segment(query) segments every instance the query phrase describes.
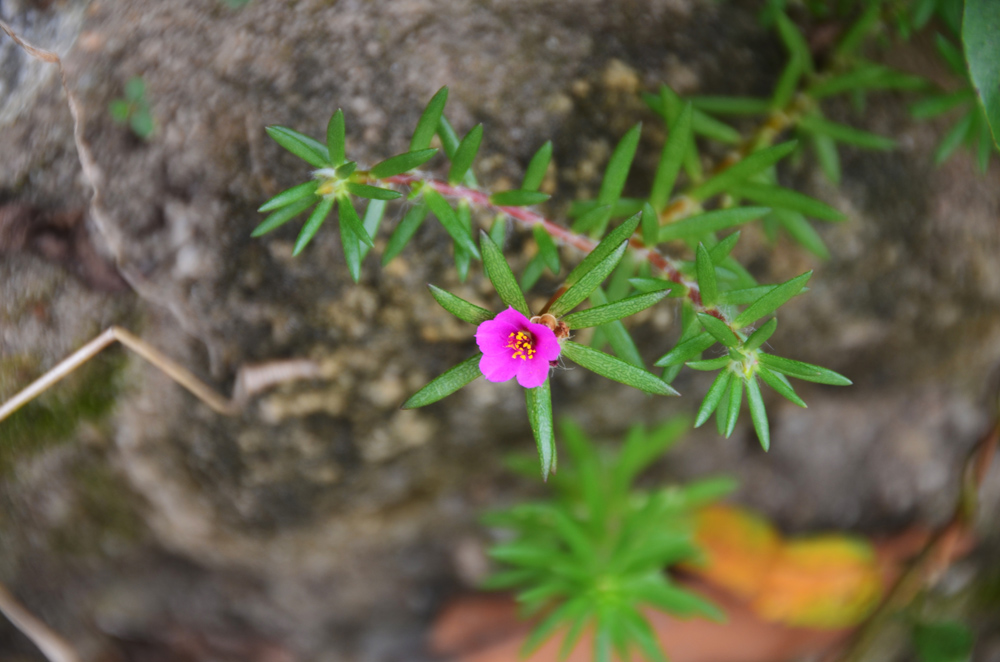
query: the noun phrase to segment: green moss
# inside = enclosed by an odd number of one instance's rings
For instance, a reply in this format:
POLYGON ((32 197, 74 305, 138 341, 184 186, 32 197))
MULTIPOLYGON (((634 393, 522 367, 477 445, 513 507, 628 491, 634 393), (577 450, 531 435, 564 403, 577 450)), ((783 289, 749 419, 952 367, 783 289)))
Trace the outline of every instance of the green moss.
MULTIPOLYGON (((111 348, 93 359, 0 424, 0 477, 7 475, 14 467, 18 460, 68 440, 81 422, 97 423, 109 413, 121 389, 120 374, 125 364, 125 356, 120 348, 111 348)), ((30 378, 25 378, 26 374, 39 374, 34 370, 28 369, 32 362, 22 356, 0 360, 0 383, 27 385, 30 378)))

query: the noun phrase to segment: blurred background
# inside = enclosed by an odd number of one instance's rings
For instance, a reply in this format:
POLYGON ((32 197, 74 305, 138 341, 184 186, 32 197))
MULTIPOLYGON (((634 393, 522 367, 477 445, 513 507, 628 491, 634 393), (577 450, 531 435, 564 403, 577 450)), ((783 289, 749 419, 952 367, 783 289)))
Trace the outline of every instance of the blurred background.
MULTIPOLYGON (((501 458, 534 448, 519 387, 480 381, 426 410, 400 411, 406 396, 474 351, 473 330, 442 311, 426 292, 428 282, 493 307, 492 288, 475 265, 466 284, 458 283, 444 230, 428 223, 399 258, 384 268, 370 256, 357 286, 351 283, 332 224, 297 259, 290 256, 298 224, 252 240, 262 201, 308 176, 307 167, 267 138, 263 126, 277 123, 320 137, 333 110, 345 110, 349 157, 367 166, 405 150, 423 105, 444 84, 451 90, 446 113, 460 134, 482 121, 486 133, 476 174, 486 188, 515 188, 531 155, 548 138, 555 143, 548 216, 564 220, 571 200, 594 196, 611 150, 627 128, 642 120, 643 135, 627 191, 647 192, 666 132, 638 95, 666 83, 682 94, 768 96, 788 56, 776 34, 757 20, 762 2, 694 0, 336 0, 171 0, 0 0, 0 18, 28 40, 60 54, 83 114, 82 133, 104 175, 100 203, 106 218, 94 219, 73 136, 73 122, 56 67, 30 59, 5 36, 0 39, 0 395, 5 399, 112 323, 126 327, 228 393, 239 368, 284 359, 310 359, 320 366, 320 377, 285 385, 254 398, 236 419, 219 416, 121 347, 109 350, 0 427, 0 581, 90 660, 434 660, 427 636, 445 605, 474 589, 490 569, 482 511, 546 493, 543 484, 510 474, 501 458)), ((913 121, 905 93, 880 93, 860 112, 847 103, 825 107, 830 118, 897 139, 893 152, 841 151, 843 182, 834 187, 808 156, 782 169, 783 183, 843 210, 848 221, 818 228, 833 257, 823 262, 785 239, 772 246, 757 227, 746 228, 736 254, 759 280, 774 283, 815 268, 808 293, 785 306, 771 347, 783 355, 830 367, 855 381, 850 388, 799 386, 807 411, 771 399, 772 449, 764 455, 746 419, 728 441, 708 427, 692 433, 654 467, 650 484, 727 474, 741 483, 733 500, 758 509, 789 536, 836 529, 878 540, 945 522, 955 508, 965 456, 991 424, 1000 377, 1000 171, 995 160, 983 175, 965 151, 937 167, 931 157, 949 123, 913 121)), ((948 569, 933 607, 978 631, 976 660, 1000 660, 1000 467, 984 483, 977 548, 948 569)), ((684 397, 654 399, 581 370, 559 370, 552 381, 555 414, 572 417, 594 437, 616 443, 630 424, 694 413, 709 382, 686 370, 674 384, 684 397)), ((955 84, 934 56, 932 34, 876 48, 871 57, 947 86, 955 84)), ((632 319, 631 331, 649 366, 680 335, 675 311, 665 304, 632 319)), ((12 625, 1 620, 0 660, 44 659, 12 625)), ((535 246, 518 230, 506 246, 515 271, 526 265, 535 246)), ((819 59, 832 23, 815 22, 805 31, 819 59)), ((544 277, 532 292, 543 303, 560 281, 544 277)), ((910 659, 903 643, 872 659, 910 659)), ((406 209, 396 204, 387 220, 390 228, 406 209)))

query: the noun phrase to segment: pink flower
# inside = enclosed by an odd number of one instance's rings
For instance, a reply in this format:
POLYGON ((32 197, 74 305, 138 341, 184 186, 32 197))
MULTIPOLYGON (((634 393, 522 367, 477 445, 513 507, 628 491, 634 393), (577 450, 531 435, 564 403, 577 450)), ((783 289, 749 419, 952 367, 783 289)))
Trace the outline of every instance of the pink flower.
POLYGON ((562 349, 553 330, 542 324, 534 323, 510 306, 494 318, 481 323, 476 331, 476 340, 483 355, 479 364, 480 370, 489 382, 504 382, 516 376, 519 384, 526 388, 538 387, 544 383, 548 376, 550 361, 556 361, 562 349))

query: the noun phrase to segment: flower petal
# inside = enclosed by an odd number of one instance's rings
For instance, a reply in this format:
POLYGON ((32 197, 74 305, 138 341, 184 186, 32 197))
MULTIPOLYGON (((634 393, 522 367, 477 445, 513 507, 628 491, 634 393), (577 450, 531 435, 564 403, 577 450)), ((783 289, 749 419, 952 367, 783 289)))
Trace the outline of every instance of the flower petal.
POLYGON ((529 322, 528 329, 534 337, 534 341, 533 345, 536 353, 536 358, 540 358, 546 361, 552 361, 557 360, 561 352, 561 346, 554 332, 548 327, 542 324, 532 323, 529 322))
POLYGON ((485 354, 498 354, 503 353, 509 356, 511 351, 507 346, 510 334, 519 331, 519 327, 514 326, 507 322, 494 319, 482 322, 477 329, 476 340, 480 350, 485 354))
POLYGON ((480 360, 479 367, 485 378, 491 382, 504 382, 510 380, 517 372, 520 365, 521 361, 511 360, 509 356, 489 355, 484 353, 480 360))
POLYGON ((540 360, 537 355, 534 359, 522 362, 517 372, 517 380, 520 385, 525 388, 532 388, 543 385, 548 376, 550 367, 547 360, 540 360))
POLYGON ((493 320, 515 326, 519 330, 527 329, 530 324, 528 318, 516 310, 512 306, 497 315, 493 320))

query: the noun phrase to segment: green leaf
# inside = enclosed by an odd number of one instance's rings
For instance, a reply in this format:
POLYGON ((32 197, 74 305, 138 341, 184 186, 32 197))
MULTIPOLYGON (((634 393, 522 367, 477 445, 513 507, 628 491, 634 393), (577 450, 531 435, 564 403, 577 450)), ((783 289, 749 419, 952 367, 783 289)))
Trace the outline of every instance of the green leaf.
POLYGON ((619 263, 624 255, 628 245, 628 241, 622 241, 615 251, 608 255, 600 262, 596 264, 576 282, 569 286, 567 290, 557 299, 550 308, 549 312, 558 317, 571 310, 594 292, 619 263))
POLYGON ((342 195, 337 199, 338 205, 339 220, 341 224, 345 223, 349 226, 356 237, 370 248, 374 247, 373 240, 368 234, 356 212, 350 199, 347 195, 342 195))
POLYGON ((784 12, 779 12, 776 16, 776 22, 779 33, 789 52, 792 57, 800 60, 804 66, 804 70, 808 73, 812 73, 813 68, 811 51, 805 38, 799 29, 787 16, 784 12))
POLYGON ((758 366, 756 372, 769 386, 789 401, 803 408, 807 408, 806 403, 796 394, 794 390, 781 373, 774 373, 762 366, 758 366))
MULTIPOLYGON (((696 594, 668 584, 661 576, 654 581, 646 581, 633 589, 635 595, 642 601, 650 604, 672 615, 683 618, 694 616, 700 616, 721 623, 725 622, 726 618, 723 612, 700 596, 696 594)), ((718 486, 713 486, 713 490, 724 495, 728 491, 732 491, 733 487, 731 481, 727 481, 730 489, 719 490, 718 486)))
POLYGON ((522 273, 519 284, 522 291, 529 291, 538 282, 545 270, 545 262, 541 255, 537 254, 525 267, 522 273))
POLYGON ((784 209, 775 209, 772 216, 788 233, 792 238, 809 251, 821 259, 829 259, 830 255, 822 239, 805 217, 801 213, 784 209))
POLYGON ((707 332, 703 332, 680 343, 653 364, 658 367, 664 367, 681 364, 693 357, 701 353, 716 343, 716 338, 707 332))
POLYGON ((145 139, 150 137, 154 130, 154 120, 148 108, 141 104, 131 116, 129 120, 130 127, 135 134, 140 137, 145 139))
POLYGON ((483 128, 482 124, 478 124, 470 130, 462 140, 456 149, 448 177, 449 184, 458 184, 469 170, 475 158, 480 146, 483 134, 483 128))
POLYGON ((398 199, 402 197, 402 193, 388 189, 352 182, 346 183, 346 189, 353 195, 364 198, 385 201, 398 199))
POLYGON ((733 359, 727 355, 712 359, 688 362, 685 365, 690 368, 701 371, 713 371, 720 370, 728 366, 733 359))
POLYGON ((788 209, 819 219, 833 222, 842 221, 847 217, 836 209, 821 201, 788 188, 773 185, 745 182, 730 190, 733 195, 751 200, 756 203, 773 208, 788 209))
POLYGON ((531 427, 534 434, 539 455, 543 480, 547 481, 549 474, 555 471, 557 459, 553 424, 550 385, 550 380, 546 379, 544 383, 537 387, 525 389, 526 404, 531 427))
POLYGON ((260 224, 255 228, 251 234, 252 237, 258 237, 279 227, 311 206, 319 199, 315 195, 310 195, 286 206, 279 210, 272 213, 260 224))
POLYGON ((730 144, 739 144, 742 140, 742 135, 734 128, 714 118, 699 110, 694 110, 692 114, 692 129, 694 133, 719 142, 730 144))
POLYGON ((605 228, 607 223, 613 215, 613 205, 605 205, 591 208, 586 212, 576 217, 572 225, 572 229, 577 232, 583 233, 588 232, 597 227, 605 228))
POLYGON ((451 394, 470 383, 483 374, 479 368, 481 354, 477 353, 476 355, 453 367, 430 382, 412 396, 402 405, 402 409, 411 409, 425 406, 441 399, 451 394))
POLYGON ((644 293, 650 292, 667 291, 671 296, 675 296, 675 289, 684 290, 683 286, 661 278, 630 278, 629 283, 637 290, 644 293))
POLYGON ((975 90, 967 88, 952 93, 935 96, 924 99, 910 106, 910 115, 917 119, 928 119, 943 114, 960 105, 975 100, 975 90))
MULTIPOLYGON (((936 623, 919 623, 915 625, 913 632, 913 640, 920 662, 967 662, 972 659, 974 640, 974 634, 967 625, 957 621, 945 621, 936 623)), ((966 21, 968 21, 968 7, 967 14, 966 21)))
POLYGON ((113 100, 109 105, 109 111, 114 121, 121 123, 126 123, 132 112, 132 108, 133 104, 128 101, 121 99, 113 100))
POLYGON ((869 5, 858 19, 847 31, 834 51, 836 58, 850 58, 866 38, 879 24, 883 8, 880 2, 874 2, 869 5))
POLYGON ((652 374, 627 362, 594 349, 565 339, 562 343, 562 353, 565 357, 583 367, 607 378, 639 389, 651 394, 662 395, 679 395, 674 389, 652 374))
POLYGON ((797 277, 791 279, 779 285, 758 299, 739 315, 734 322, 734 328, 740 329, 769 314, 801 292, 811 276, 812 270, 797 277))
POLYGON ((715 303, 718 293, 716 280, 715 267, 707 250, 703 244, 699 243, 696 252, 696 267, 697 277, 702 303, 705 307, 711 307, 715 303))
MULTIPOLYGON (((643 362, 636 346, 630 335, 620 320, 603 323, 598 328, 599 333, 595 333, 592 344, 595 348, 599 348, 598 336, 602 335, 611 346, 617 357, 640 368, 644 367, 643 362)), ((605 305, 609 302, 602 288, 598 287, 590 296, 590 301, 593 307, 605 305)))
POLYGON ((543 260, 553 274, 557 273, 560 269, 559 252, 552 238, 548 233, 544 226, 538 224, 533 227, 533 235, 543 260))
POLYGON ((419 120, 411 140, 409 147, 410 152, 428 149, 435 133, 448 96, 448 87, 442 87, 431 99, 424 110, 419 120))
MULTIPOLYGON (((373 238, 376 237, 381 223, 383 219, 386 206, 386 201, 373 200, 368 203, 362 225, 369 237, 373 238)), ((359 243, 360 259, 363 260, 367 255, 371 247, 363 243, 359 243)))
POLYGON ((490 196, 489 200, 492 205, 503 207, 512 207, 531 206, 543 203, 551 197, 549 194, 531 190, 525 190, 512 190, 495 193, 490 196))
POLYGON ((762 447, 765 452, 769 449, 770 440, 769 427, 765 406, 761 395, 760 388, 755 379, 751 378, 743 381, 747 395, 747 400, 753 425, 762 447))
POLYGON ((326 198, 321 200, 310 215, 297 238, 293 251, 293 256, 297 256, 311 241, 328 216, 334 204, 334 199, 330 198, 326 198))
POLYGON ((722 370, 716 377, 703 400, 696 417, 695 428, 699 427, 705 423, 711 415, 717 408, 724 394, 728 392, 729 384, 731 379, 740 379, 728 370, 722 370))
MULTIPOLYGON (((721 424, 723 428, 722 434, 726 439, 730 438, 735 428, 742 400, 744 380, 735 374, 730 381, 728 396, 726 402, 726 407, 724 420, 721 424)), ((720 407, 717 417, 723 413, 720 407)))
POLYGON ((710 113, 725 115, 751 115, 766 114, 770 108, 769 100, 748 97, 702 96, 700 97, 689 97, 689 101, 696 109, 710 113))
POLYGON ((308 196, 313 196, 319 184, 317 181, 310 181, 290 188, 269 199, 265 204, 258 208, 258 212, 266 212, 281 208, 308 196))
POLYGON ((764 285, 725 291, 719 293, 719 304, 736 305, 750 304, 771 291, 777 287, 776 285, 764 285))
POLYGON ((812 134, 810 137, 813 148, 820 166, 824 173, 831 182, 835 184, 839 184, 841 179, 841 172, 839 156, 837 150, 835 141, 831 137, 816 134, 812 134))
POLYGON ((1000 148, 1000 76, 1000 4, 989 0, 965 0, 965 16, 962 22, 962 41, 969 66, 969 72, 990 126, 994 145, 1000 148))
POLYGON ((598 205, 613 205, 620 197, 637 148, 641 130, 641 123, 631 128, 621 139, 613 152, 604 176, 597 198, 598 205))
POLYGON ((935 45, 939 53, 955 74, 963 78, 966 76, 965 60, 962 51, 941 34, 937 33, 935 36, 935 45))
POLYGON ((422 149, 401 154, 382 161, 369 170, 369 176, 373 179, 384 179, 410 171, 424 164, 437 153, 438 149, 422 149))
POLYGON ((632 296, 621 300, 567 315, 562 321, 571 329, 579 329, 593 327, 633 315, 655 304, 667 296, 669 290, 649 293, 632 296))
POLYGON ((935 164, 939 165, 948 159, 967 137, 973 129, 974 111, 971 111, 952 127, 942 140, 935 153, 934 158, 935 164))
POLYGON ((749 351, 757 349, 771 337, 776 329, 777 325, 777 318, 772 318, 760 328, 753 332, 749 338, 743 343, 743 349, 749 351))
POLYGON ((480 258, 479 250, 473 242, 468 228, 463 225, 455 211, 444 197, 434 189, 425 188, 423 194, 425 200, 432 213, 438 218, 442 225, 455 242, 478 259, 480 258))
MULTIPOLYGON (((648 201, 656 212, 661 212, 668 203, 687 148, 691 140, 692 129, 691 122, 692 109, 690 104, 686 104, 676 120, 670 125, 669 136, 663 147, 648 201)), ((648 246, 656 243, 647 241, 648 246)))
POLYGON ((807 94, 814 99, 821 99, 856 90, 881 89, 897 89, 916 90, 926 87, 927 82, 918 76, 907 75, 884 66, 867 63, 841 74, 834 75, 819 81, 808 89, 807 94))
POLYGON ((269 126, 264 128, 272 139, 285 149, 317 168, 330 167, 328 150, 326 146, 311 138, 286 127, 280 126, 269 126))
POLYGON ((345 131, 345 120, 342 110, 338 109, 331 117, 328 123, 326 135, 326 145, 328 149, 330 165, 338 166, 345 161, 345 146, 346 142, 345 131))
POLYGON ((741 340, 728 324, 713 316, 706 313, 698 313, 697 316, 703 327, 709 333, 719 342, 727 347, 734 348, 740 345, 741 340))
POLYGON ((433 297, 442 307, 457 318, 475 325, 494 318, 493 312, 471 303, 453 294, 433 285, 429 285, 433 297))
POLYGON ((531 316, 524 296, 513 274, 500 249, 485 231, 480 231, 480 242, 483 252, 483 261, 487 275, 504 304, 508 305, 527 317, 531 316))
POLYGON ((775 91, 770 102, 771 108, 778 111, 787 109, 795 95, 800 80, 806 70, 806 61, 798 57, 792 56, 783 70, 775 87, 775 91))
POLYGON ((567 622, 574 622, 579 618, 586 615, 591 609, 590 600, 584 596, 577 596, 565 602, 553 611, 540 623, 533 629, 526 639, 520 650, 521 657, 526 657, 532 653, 561 626, 567 622))
POLYGON ((428 210, 426 203, 420 202, 409 209, 402 220, 397 226, 390 238, 382 259, 382 264, 386 265, 400 253, 425 220, 428 210))
POLYGON ((539 149, 532 158, 526 170, 523 182, 522 181, 521 191, 537 191, 543 182, 552 156, 553 146, 551 141, 547 141, 539 149))
POLYGON ((812 382, 831 385, 852 385, 851 380, 831 370, 818 366, 769 354, 760 353, 758 359, 760 363, 774 371, 792 377, 812 382))
POLYGON ((630 639, 638 644, 643 653, 643 657, 651 662, 668 662, 648 621, 635 610, 627 606, 621 608, 624 625, 630 639))
POLYGON ((889 150, 897 147, 894 139, 882 136, 845 125, 832 122, 815 115, 804 115, 799 121, 799 128, 807 132, 826 136, 840 142, 855 145, 862 148, 874 150, 889 150))
POLYGON ((361 264, 362 257, 360 249, 362 245, 348 223, 341 222, 339 225, 340 238, 346 262, 353 281, 358 284, 360 278, 361 264))
POLYGON ((146 86, 144 80, 140 77, 132 77, 126 83, 124 89, 125 97, 129 100, 135 102, 141 101, 145 98, 146 86))
POLYGON ((637 228, 640 222, 640 217, 638 214, 629 218, 611 232, 570 272, 565 281, 566 286, 571 286, 592 270, 609 255, 618 249, 623 242, 627 242, 637 228))
POLYGON ((663 242, 678 239, 694 239, 702 237, 708 234, 744 224, 767 214, 771 209, 764 207, 734 207, 734 208, 710 211, 659 227, 659 241, 663 242))
POLYGON ((335 169, 335 176, 341 180, 345 180, 353 174, 357 167, 356 162, 350 161, 338 165, 335 169))
POLYGON ((719 266, 728 256, 735 246, 738 241, 741 233, 738 231, 727 236, 717 244, 709 249, 709 255, 713 264, 719 266))
POLYGON ((790 141, 755 152, 693 189, 689 193, 690 197, 700 202, 727 190, 732 186, 766 170, 792 152, 797 147, 797 141, 790 141))

